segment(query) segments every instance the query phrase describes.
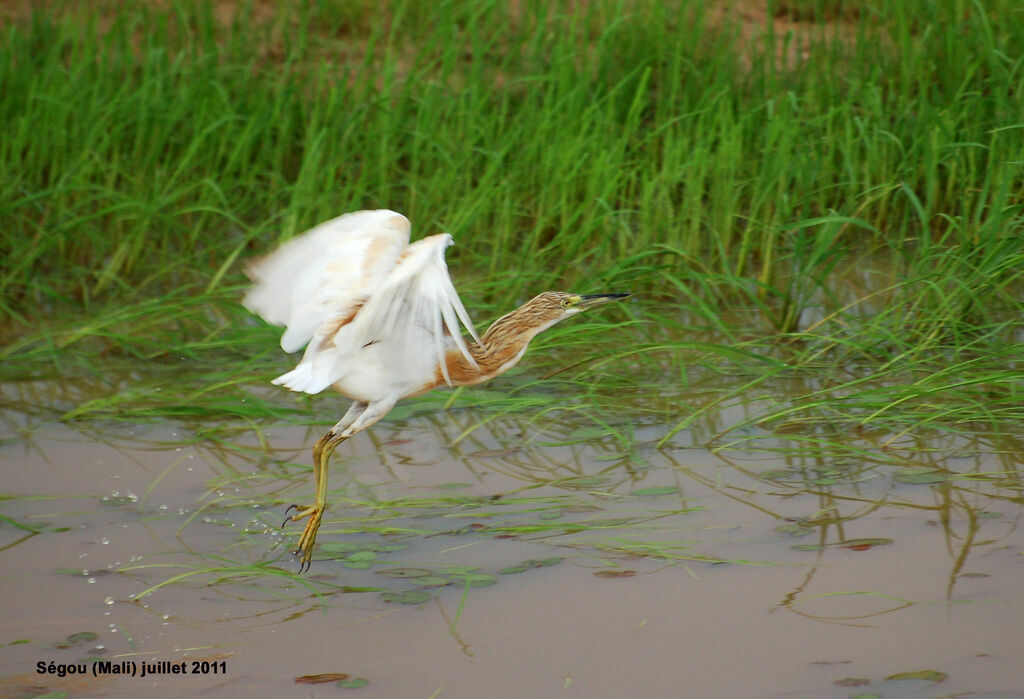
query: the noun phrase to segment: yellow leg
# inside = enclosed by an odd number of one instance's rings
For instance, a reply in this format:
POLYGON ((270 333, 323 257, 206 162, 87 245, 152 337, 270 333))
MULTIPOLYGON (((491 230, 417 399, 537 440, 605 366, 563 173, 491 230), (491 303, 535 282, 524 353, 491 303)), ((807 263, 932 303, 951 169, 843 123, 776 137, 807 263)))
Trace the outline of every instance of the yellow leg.
POLYGON ((300 509, 286 521, 296 522, 309 518, 299 539, 296 555, 301 555, 299 574, 310 568, 313 548, 326 506, 328 463, 333 452, 347 437, 336 435, 332 429, 317 441, 313 449, 314 474, 316 495, 314 504, 310 507, 300 509))

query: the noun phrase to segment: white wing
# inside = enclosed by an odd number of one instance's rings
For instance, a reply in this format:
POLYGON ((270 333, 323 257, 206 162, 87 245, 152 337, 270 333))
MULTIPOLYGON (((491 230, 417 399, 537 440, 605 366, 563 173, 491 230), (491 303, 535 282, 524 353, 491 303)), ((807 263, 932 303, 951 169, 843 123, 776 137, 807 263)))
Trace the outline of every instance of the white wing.
POLYGON ((243 300, 245 306, 271 323, 286 326, 280 345, 287 352, 296 352, 316 336, 320 341, 348 322, 392 270, 409 241, 410 223, 404 216, 389 210, 373 210, 346 214, 323 223, 292 239, 267 256, 251 264, 246 272, 256 283, 243 300))
MULTIPOLYGON (((461 334, 460 320, 476 341, 480 340, 450 278, 444 257, 445 249, 454 243, 450 234, 439 234, 422 239, 411 245, 384 284, 369 300, 345 333, 352 333, 345 340, 361 348, 365 342, 389 341, 398 355, 422 354, 426 351, 441 369, 446 382, 450 383, 445 360, 446 345, 454 344, 471 365, 476 366, 461 334)), ((395 366, 401 367, 405 356, 394 356, 395 366)))
POLYGON ((454 241, 448 233, 427 237, 395 253, 397 236, 385 229, 402 229, 402 247, 408 239, 408 220, 392 211, 373 211, 345 215, 314 228, 259 262, 249 273, 259 284, 246 296, 245 305, 271 322, 288 324, 281 347, 296 349, 311 339, 297 368, 273 380, 293 390, 317 393, 332 385, 351 397, 368 402, 407 395, 431 381, 438 368, 450 384, 445 359, 447 348, 455 347, 475 366, 461 333, 459 322, 480 342, 469 317, 448 275, 443 251, 454 241))

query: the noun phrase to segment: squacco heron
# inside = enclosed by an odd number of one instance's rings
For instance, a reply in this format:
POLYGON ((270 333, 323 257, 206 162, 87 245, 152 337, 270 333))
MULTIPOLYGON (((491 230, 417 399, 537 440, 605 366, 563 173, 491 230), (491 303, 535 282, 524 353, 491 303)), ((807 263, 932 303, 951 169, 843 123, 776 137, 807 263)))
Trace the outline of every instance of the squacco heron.
POLYGON ((272 381, 295 391, 315 394, 331 387, 354 401, 346 413, 313 447, 315 502, 310 507, 289 506, 285 523, 307 520, 294 554, 301 556, 300 573, 309 568, 316 537, 327 503, 327 474, 330 455, 343 442, 383 418, 400 399, 421 394, 442 385, 455 386, 480 384, 516 366, 533 337, 561 320, 593 307, 630 296, 626 293, 585 295, 547 291, 496 321, 479 337, 448 275, 443 251, 454 241, 449 234, 432 235, 410 244, 410 221, 390 209, 349 213, 320 224, 248 266, 247 273, 255 283, 244 299, 244 305, 270 323, 286 326, 280 344, 287 353, 307 347, 297 367, 272 381), (464 340, 459 322, 469 331, 472 341, 464 340))

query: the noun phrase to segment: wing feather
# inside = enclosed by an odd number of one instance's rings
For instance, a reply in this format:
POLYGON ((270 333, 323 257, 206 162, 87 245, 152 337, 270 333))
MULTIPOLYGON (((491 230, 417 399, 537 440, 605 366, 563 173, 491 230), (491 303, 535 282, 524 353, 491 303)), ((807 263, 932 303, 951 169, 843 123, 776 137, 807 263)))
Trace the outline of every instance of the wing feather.
MULTIPOLYGON (((424 238, 410 245, 385 282, 366 303, 345 333, 351 333, 351 344, 360 346, 365 342, 385 340, 400 353, 422 353, 424 339, 430 343, 435 366, 439 366, 446 381, 450 384, 445 358, 448 342, 452 343, 472 366, 476 364, 462 336, 460 321, 476 342, 481 342, 467 312, 451 281, 444 256, 445 249, 454 243, 450 234, 440 234, 424 238)), ((395 357, 397 367, 405 364, 395 357)), ((334 344, 342 344, 338 336, 334 344)))
POLYGON ((346 214, 325 222, 292 239, 267 256, 251 264, 246 271, 255 284, 242 301, 245 306, 271 323, 286 326, 280 345, 287 352, 297 351, 312 340, 320 343, 354 318, 363 304, 385 280, 408 245, 410 229, 409 221, 402 215, 390 210, 372 210, 346 214))
POLYGON ((307 346, 301 362, 292 370, 273 381, 296 391, 317 393, 332 385, 359 400, 375 400, 394 393, 396 398, 415 392, 431 381, 438 367, 450 385, 445 353, 455 347, 472 366, 476 365, 461 332, 460 322, 477 342, 481 342, 449 276, 444 254, 453 241, 449 234, 433 235, 409 245, 409 221, 395 212, 384 210, 350 213, 314 227, 251 266, 248 272, 256 283, 243 303, 270 322, 287 326, 280 344, 288 352, 307 346))

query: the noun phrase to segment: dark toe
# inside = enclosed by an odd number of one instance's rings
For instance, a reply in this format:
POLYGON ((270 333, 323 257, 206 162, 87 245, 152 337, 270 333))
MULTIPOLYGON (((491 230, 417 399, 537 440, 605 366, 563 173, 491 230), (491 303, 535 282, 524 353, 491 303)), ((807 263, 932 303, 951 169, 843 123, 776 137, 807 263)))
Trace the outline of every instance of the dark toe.
POLYGON ((291 520, 289 514, 293 509, 297 510, 298 506, 293 504, 289 505, 285 512, 285 518, 281 526, 282 530, 291 520))

